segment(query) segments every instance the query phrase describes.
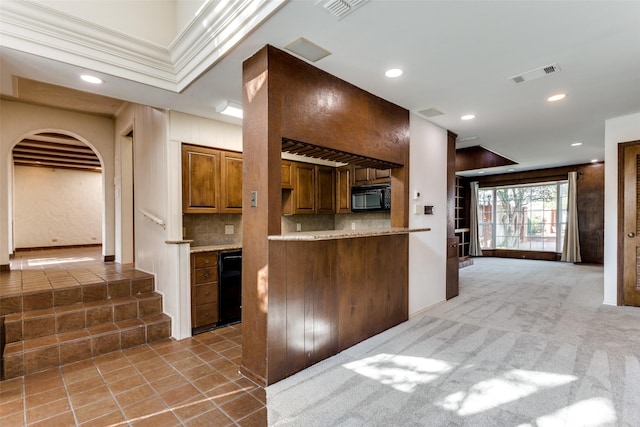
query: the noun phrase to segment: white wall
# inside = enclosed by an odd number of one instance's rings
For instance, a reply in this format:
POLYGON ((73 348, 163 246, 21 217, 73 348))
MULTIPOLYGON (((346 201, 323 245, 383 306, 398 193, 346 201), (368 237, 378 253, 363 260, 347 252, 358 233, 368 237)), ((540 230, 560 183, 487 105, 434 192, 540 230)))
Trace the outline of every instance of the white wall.
POLYGON ((228 123, 172 111, 170 114, 170 140, 236 151, 242 151, 242 127, 228 123))
POLYGON ((102 240, 102 178, 100 173, 85 171, 51 168, 16 166, 14 170, 14 213, 15 247, 22 248, 92 244, 100 244, 102 240))
POLYGON ((617 220, 618 212, 617 207, 618 199, 618 143, 640 140, 640 113, 612 119, 605 121, 605 227, 604 234, 605 238, 604 255, 604 304, 617 305, 617 274, 618 270, 617 247, 617 220))
POLYGON ((42 132, 54 132, 67 134, 75 137, 92 147, 100 159, 103 168, 102 179, 103 206, 102 215, 103 228, 102 233, 103 255, 112 255, 114 251, 114 193, 113 189, 114 167, 114 144, 113 119, 38 106, 11 101, 0 100, 0 171, 0 265, 9 265, 9 254, 14 251, 9 239, 11 235, 10 230, 13 219, 13 208, 9 206, 13 188, 12 178, 13 168, 11 153, 14 145, 26 136, 42 132))
POLYGON ((414 228, 430 227, 431 231, 427 232, 411 233, 409 239, 409 314, 413 315, 422 310, 445 300, 446 292, 447 184, 446 180, 447 166, 447 131, 414 114, 410 115, 410 208, 409 227, 414 228), (434 206, 434 215, 413 214, 415 204, 434 206), (421 193, 419 200, 413 200, 414 190, 421 193))

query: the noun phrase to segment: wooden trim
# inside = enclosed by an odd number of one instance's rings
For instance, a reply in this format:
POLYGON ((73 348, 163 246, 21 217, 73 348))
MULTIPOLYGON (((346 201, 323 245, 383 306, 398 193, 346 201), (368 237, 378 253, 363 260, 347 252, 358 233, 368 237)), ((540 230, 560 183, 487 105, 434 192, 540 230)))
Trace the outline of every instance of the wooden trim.
POLYGON ((22 252, 35 251, 55 249, 61 249, 86 248, 90 248, 101 247, 103 244, 82 244, 78 245, 71 245, 49 246, 32 247, 22 248, 17 248, 13 251, 18 252, 22 252))
POLYGON ((503 249, 482 249, 483 257, 493 257, 504 258, 523 259, 540 260, 553 261, 560 261, 561 255, 562 254, 554 252, 534 251, 517 250, 503 249))
POLYGON ((618 180, 617 203, 617 287, 617 306, 624 306, 624 279, 623 275, 624 269, 624 189, 625 185, 624 174, 624 165, 625 157, 624 152, 627 147, 636 145, 640 145, 640 141, 633 141, 623 142, 618 144, 618 180))

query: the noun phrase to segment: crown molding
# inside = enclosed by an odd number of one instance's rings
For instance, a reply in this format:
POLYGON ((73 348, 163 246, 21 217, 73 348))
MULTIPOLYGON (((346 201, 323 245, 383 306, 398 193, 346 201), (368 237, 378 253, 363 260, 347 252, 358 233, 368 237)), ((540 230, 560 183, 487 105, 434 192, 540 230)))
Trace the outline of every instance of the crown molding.
POLYGON ((238 43, 281 7, 290 0, 237 0, 222 2, 209 2, 187 27, 174 41, 169 48, 175 72, 178 91, 182 90, 220 59, 238 43))
POLYGON ((223 57, 227 52, 289 0, 271 0, 209 1, 187 27, 168 48, 134 37, 130 36, 27 0, 19 1, 4 1, 0 3, 0 45, 16 50, 85 68, 95 70, 140 83, 179 93, 223 57))

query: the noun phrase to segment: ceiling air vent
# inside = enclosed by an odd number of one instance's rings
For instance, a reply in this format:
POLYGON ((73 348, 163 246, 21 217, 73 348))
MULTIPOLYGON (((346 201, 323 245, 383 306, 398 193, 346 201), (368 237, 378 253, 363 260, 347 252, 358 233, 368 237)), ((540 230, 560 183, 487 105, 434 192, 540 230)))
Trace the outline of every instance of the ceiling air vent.
POLYGON ((559 72, 560 68, 557 63, 555 63, 542 67, 541 67, 509 78, 516 83, 520 83, 533 80, 542 77, 546 76, 553 73, 559 72))
POLYGON ((361 6, 369 0, 330 0, 323 3, 323 7, 330 13, 339 19, 341 19, 356 9, 361 6))
POLYGON ((429 108, 422 110, 418 111, 418 113, 424 116, 429 118, 439 116, 445 114, 443 112, 435 108, 429 108))

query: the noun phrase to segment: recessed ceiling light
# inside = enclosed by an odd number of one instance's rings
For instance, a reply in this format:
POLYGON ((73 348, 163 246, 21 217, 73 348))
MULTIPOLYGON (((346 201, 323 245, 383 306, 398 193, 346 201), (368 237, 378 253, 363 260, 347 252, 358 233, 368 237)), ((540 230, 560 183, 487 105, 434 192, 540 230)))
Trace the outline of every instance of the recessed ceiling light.
POLYGON ((566 96, 566 94, 565 94, 562 93, 558 94, 551 96, 547 99, 549 102, 553 102, 561 100, 565 98, 566 96))
POLYGON ((509 170, 508 168, 508 172, 512 172, 516 170, 514 168, 510 168, 509 170))
POLYGON ((486 172, 484 171, 479 171, 478 174, 483 174, 486 172))
POLYGON ((403 74, 403 70, 396 68, 392 69, 390 69, 385 72, 385 76, 389 78, 395 78, 400 76, 403 74))
POLYGON ((582 142, 575 142, 570 145, 572 146, 581 146, 582 144, 582 142))
POLYGON ((93 84, 102 84, 103 82, 103 80, 95 76, 87 74, 84 74, 80 76, 83 81, 93 84))
POLYGON ((597 163, 598 161, 598 159, 593 159, 592 158, 591 163, 597 163))
POLYGON ((476 116, 473 114, 466 114, 468 115, 464 115, 460 118, 463 120, 471 120, 475 118, 476 116))

